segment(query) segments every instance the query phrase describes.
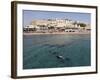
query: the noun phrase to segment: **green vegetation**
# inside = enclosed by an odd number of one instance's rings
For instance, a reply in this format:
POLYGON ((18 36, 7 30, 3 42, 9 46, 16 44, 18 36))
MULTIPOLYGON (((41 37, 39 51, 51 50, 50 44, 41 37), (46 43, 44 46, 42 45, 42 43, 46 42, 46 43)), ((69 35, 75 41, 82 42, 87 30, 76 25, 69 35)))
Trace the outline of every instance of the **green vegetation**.
POLYGON ((86 27, 86 24, 82 23, 78 23, 79 26, 80 24, 80 27, 86 27))

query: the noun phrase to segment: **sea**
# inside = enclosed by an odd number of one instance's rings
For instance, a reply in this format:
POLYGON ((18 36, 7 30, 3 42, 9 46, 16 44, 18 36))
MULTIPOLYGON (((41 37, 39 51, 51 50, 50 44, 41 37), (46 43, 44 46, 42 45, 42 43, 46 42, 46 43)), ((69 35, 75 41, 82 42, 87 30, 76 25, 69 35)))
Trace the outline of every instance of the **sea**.
POLYGON ((91 64, 91 38, 90 34, 45 34, 37 35, 33 34, 35 35, 23 35, 23 69, 33 69, 48 68, 52 68, 69 67, 73 67, 90 66, 91 64))

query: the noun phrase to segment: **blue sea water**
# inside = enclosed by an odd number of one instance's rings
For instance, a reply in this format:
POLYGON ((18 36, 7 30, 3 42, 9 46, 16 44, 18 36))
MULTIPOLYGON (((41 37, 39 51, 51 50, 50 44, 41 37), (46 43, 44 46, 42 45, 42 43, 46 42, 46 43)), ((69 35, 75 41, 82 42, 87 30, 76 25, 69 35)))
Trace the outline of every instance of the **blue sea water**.
POLYGON ((90 38, 90 34, 58 34, 60 35, 56 34, 49 34, 45 35, 46 34, 42 35, 24 35, 23 38, 23 69, 28 69, 45 68, 49 68, 66 67, 73 67, 86 66, 90 66, 91 64, 91 48, 90 50, 91 45, 90 38), (64 58, 59 58, 58 56, 62 56, 64 58))

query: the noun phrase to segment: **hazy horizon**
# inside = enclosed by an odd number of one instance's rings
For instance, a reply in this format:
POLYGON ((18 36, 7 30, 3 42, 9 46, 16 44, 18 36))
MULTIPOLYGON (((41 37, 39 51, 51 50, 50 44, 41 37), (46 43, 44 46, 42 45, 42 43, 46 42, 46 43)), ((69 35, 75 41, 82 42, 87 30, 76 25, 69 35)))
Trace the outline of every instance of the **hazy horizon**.
POLYGON ((67 19, 75 21, 83 22, 89 24, 91 23, 91 14, 89 13, 83 13, 71 12, 67 12, 53 11, 46 11, 32 10, 23 10, 23 26, 28 25, 30 24, 32 20, 37 19, 35 20, 39 19, 37 20, 42 19, 57 19, 55 18, 60 19, 67 19))

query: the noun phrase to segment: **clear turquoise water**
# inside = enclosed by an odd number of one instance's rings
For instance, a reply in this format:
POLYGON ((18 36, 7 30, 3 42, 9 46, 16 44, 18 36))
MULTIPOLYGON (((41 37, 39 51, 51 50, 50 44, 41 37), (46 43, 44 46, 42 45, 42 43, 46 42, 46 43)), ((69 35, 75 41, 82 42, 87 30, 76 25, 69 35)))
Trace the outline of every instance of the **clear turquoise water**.
POLYGON ((91 57, 89 56, 91 56, 90 52, 91 54, 90 45, 91 47, 90 42, 90 35, 88 34, 72 34, 74 35, 68 34, 70 35, 66 34, 62 35, 63 34, 57 35, 52 34, 54 35, 47 34, 49 35, 31 35, 25 36, 24 34, 23 39, 24 37, 23 44, 23 69, 27 69, 42 68, 50 68, 65 67, 88 66, 92 65, 91 64, 91 57), (56 56, 63 56, 64 59, 61 59, 56 56))

